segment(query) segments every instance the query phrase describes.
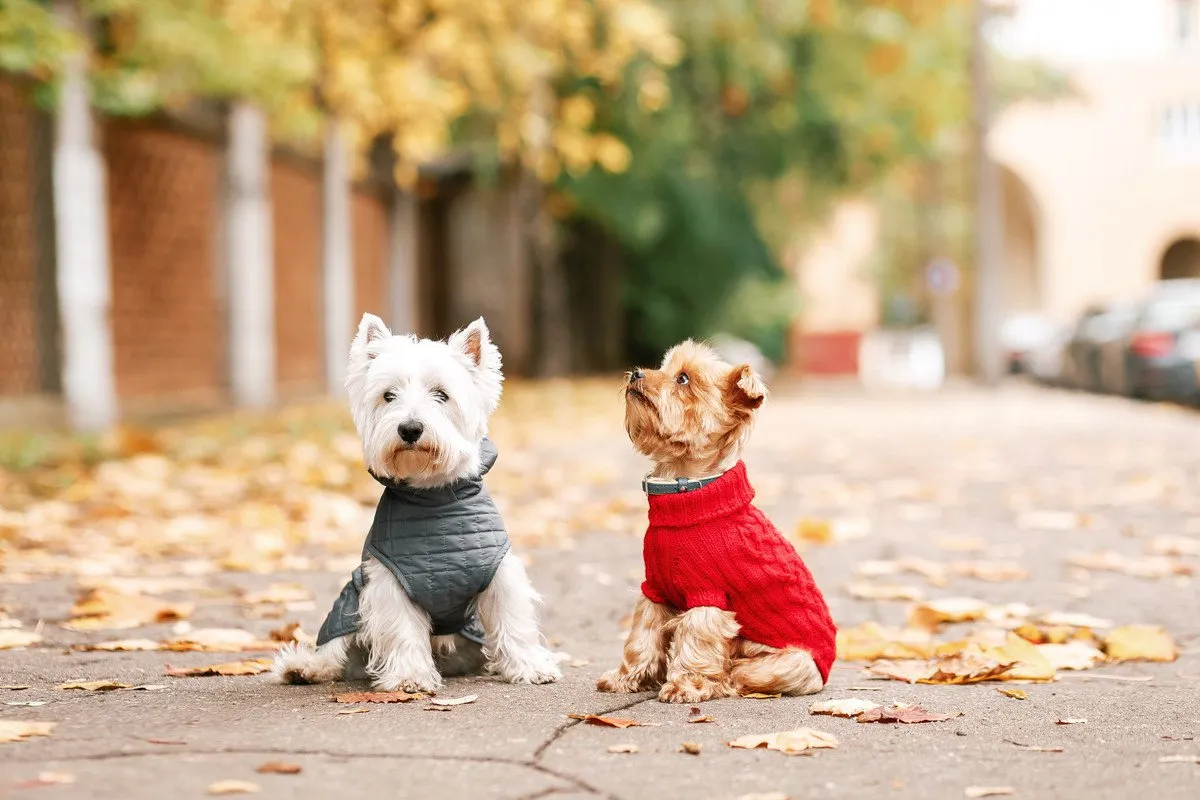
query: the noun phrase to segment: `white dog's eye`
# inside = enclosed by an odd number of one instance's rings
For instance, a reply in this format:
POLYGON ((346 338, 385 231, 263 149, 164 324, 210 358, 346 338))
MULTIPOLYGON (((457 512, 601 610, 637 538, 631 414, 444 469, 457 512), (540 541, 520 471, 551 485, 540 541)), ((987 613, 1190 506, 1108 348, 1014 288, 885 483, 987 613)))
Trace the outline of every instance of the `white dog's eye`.
POLYGON ((437 402, 444 403, 448 401, 448 395, 443 389, 439 388, 435 388, 431 393, 437 402))
POLYGON ((680 385, 688 385, 689 381, 688 375, 685 373, 680 373, 677 377, 676 382, 680 385))
POLYGON ((383 400, 388 403, 390 403, 396 399, 395 393, 389 390, 383 394, 383 400))

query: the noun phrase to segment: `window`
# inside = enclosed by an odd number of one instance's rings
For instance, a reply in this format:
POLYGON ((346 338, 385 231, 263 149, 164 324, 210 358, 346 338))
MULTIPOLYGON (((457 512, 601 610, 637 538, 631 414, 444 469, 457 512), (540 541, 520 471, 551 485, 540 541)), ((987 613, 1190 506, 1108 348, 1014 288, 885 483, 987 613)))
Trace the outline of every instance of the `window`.
POLYGON ((1200 162, 1200 100, 1172 104, 1162 109, 1159 115, 1156 138, 1160 151, 1172 161, 1200 162))
POLYGON ((1184 47, 1194 47, 1200 37, 1200 14, 1197 7, 1197 0, 1174 0, 1175 8, 1175 35, 1177 43, 1184 47))

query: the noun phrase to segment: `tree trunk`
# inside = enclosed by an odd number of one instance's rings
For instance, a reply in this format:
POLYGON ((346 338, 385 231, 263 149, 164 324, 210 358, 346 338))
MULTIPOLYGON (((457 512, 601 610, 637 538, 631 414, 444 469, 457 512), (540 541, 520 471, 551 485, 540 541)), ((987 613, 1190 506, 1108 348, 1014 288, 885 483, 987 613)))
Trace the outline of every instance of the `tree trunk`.
POLYGON ((229 295, 230 374, 233 399, 238 406, 265 407, 274 404, 276 387, 273 252, 270 202, 268 189, 269 151, 266 120, 260 110, 246 103, 235 103, 230 112, 229 122, 227 194, 225 210, 228 235, 227 268, 229 295))
MULTIPOLYGON (((70 424, 77 430, 100 431, 114 424, 118 416, 111 321, 111 288, 106 184, 104 162, 95 145, 86 70, 88 55, 86 47, 69 52, 64 60, 54 150, 53 188, 58 262, 57 289, 62 327, 62 384, 70 424)), ((64 28, 88 40, 76 3, 60 0, 54 8, 64 28)))
POLYGON ((974 127, 975 191, 975 343, 976 365, 981 378, 988 386, 1000 382, 1004 368, 999 335, 1004 305, 1002 276, 1003 220, 1001 215, 999 182, 996 167, 991 158, 988 141, 992 111, 991 78, 988 67, 988 47, 982 30, 988 16, 988 3, 983 0, 975 0, 971 62, 974 127))
POLYGON ((325 365, 328 392, 335 395, 343 394, 349 346, 354 334, 352 314, 354 283, 348 154, 339 123, 334 116, 327 121, 323 161, 323 290, 325 365))

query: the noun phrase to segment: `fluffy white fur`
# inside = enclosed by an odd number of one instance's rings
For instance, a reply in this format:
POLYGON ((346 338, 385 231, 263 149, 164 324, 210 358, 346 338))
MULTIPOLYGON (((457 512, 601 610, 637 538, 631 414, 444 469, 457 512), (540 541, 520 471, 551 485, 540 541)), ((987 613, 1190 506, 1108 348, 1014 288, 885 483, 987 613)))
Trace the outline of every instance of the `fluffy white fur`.
MULTIPOLYGON (((351 411, 362 442, 366 466, 377 476, 404 480, 422 489, 440 486, 480 472, 480 446, 500 398, 502 382, 501 359, 482 317, 444 342, 392 334, 378 317, 366 313, 351 346, 346 383, 351 411), (409 445, 398 433, 401 425, 421 425, 421 437, 409 445)), ((377 687, 386 691, 432 691, 441 686, 443 676, 473 673, 485 666, 513 683, 548 683, 562 677, 553 657, 541 641, 535 609, 539 599, 519 559, 510 550, 490 584, 475 601, 487 643, 485 649, 459 635, 431 636, 429 616, 413 603, 387 568, 370 558, 365 567, 366 584, 360 598, 361 625, 358 633, 328 642, 320 647, 288 647, 277 656, 273 675, 284 683, 317 683, 357 677, 361 667, 377 687)))

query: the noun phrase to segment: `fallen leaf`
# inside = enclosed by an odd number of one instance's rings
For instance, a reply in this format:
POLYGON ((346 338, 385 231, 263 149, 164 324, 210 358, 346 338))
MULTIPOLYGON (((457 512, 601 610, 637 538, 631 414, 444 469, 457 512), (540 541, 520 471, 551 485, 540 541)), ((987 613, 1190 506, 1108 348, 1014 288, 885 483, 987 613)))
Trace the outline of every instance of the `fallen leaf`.
POLYGON ((31 701, 5 701, 3 705, 14 707, 38 707, 43 705, 47 705, 50 701, 44 700, 33 700, 31 701))
POLYGON ((130 687, 132 691, 161 691, 170 688, 166 685, 138 685, 130 687))
POLYGON ((1061 718, 1057 720, 1056 724, 1063 725, 1084 724, 1088 721, 1084 718, 1061 718))
POLYGON ((340 710, 336 713, 339 715, 347 715, 356 714, 369 713, 369 709, 365 708, 353 708, 351 709, 340 710))
POLYGON ((134 628, 150 624, 177 621, 189 616, 194 608, 192 603, 172 603, 139 594, 132 594, 102 589, 92 589, 75 603, 71 610, 73 618, 62 624, 64 628, 79 631, 134 628))
POLYGON ((1028 694, 1024 690, 1009 688, 997 688, 997 691, 1001 694, 1014 699, 1021 700, 1028 700, 1028 694))
POLYGON ((921 589, 913 586, 893 584, 879 584, 869 581, 851 581, 846 586, 847 592, 857 599, 868 600, 893 601, 911 601, 920 600, 924 595, 921 589))
POLYGON ((250 782, 238 780, 222 780, 209 785, 206 792, 211 795, 230 795, 237 794, 256 793, 260 792, 260 787, 256 784, 250 782))
POLYGON ((982 620, 990 606, 984 601, 968 597, 948 597, 917 604, 909 611, 908 626, 934 631, 938 630, 943 624, 982 620))
POLYGON ((975 786, 964 789, 964 795, 968 798, 980 798, 992 796, 1002 796, 1013 795, 1015 792, 1012 787, 994 787, 975 786))
POLYGON ((799 540, 814 544, 827 545, 834 542, 834 534, 832 525, 829 521, 806 518, 800 520, 797 525, 796 536, 799 540))
POLYGON ((1194 565, 1164 556, 1127 556, 1115 551, 1100 551, 1093 553, 1072 555, 1068 560, 1071 565, 1089 570, 1117 572, 1135 577, 1153 579, 1174 576, 1195 574, 1196 570, 1194 565))
POLYGON ((1056 670, 1050 661, 1038 648, 1019 636, 1010 632, 1003 647, 983 647, 984 654, 1000 663, 1008 663, 1010 668, 1004 673, 1003 680, 1022 680, 1044 682, 1051 681, 1055 678, 1056 670))
POLYGON ((636 744, 628 743, 616 744, 608 747, 607 751, 611 753, 620 754, 631 754, 636 753, 640 750, 636 744))
POLYGON ((1171 536, 1157 536, 1146 545, 1146 552, 1153 555, 1172 556, 1200 556, 1200 539, 1187 537, 1171 536))
POLYGON ((32 687, 28 685, 18 684, 12 684, 10 685, 4 685, 0 686, 0 690, 19 691, 26 690, 32 687))
POLYGON ((471 694, 456 698, 441 698, 435 697, 429 699, 430 705, 448 707, 462 705, 475 702, 479 696, 471 694))
POLYGON ((102 692, 120 689, 131 688, 130 685, 109 680, 99 680, 95 681, 73 681, 60 684, 57 688, 61 690, 81 690, 97 692, 102 692))
POLYGON ((1083 641, 1077 640, 1061 644, 1048 643, 1036 645, 1037 649, 1056 670, 1085 670, 1093 667, 1105 659, 1104 653, 1083 641))
POLYGON ((710 723, 715 722, 711 716, 703 714, 701 708, 697 706, 692 706, 689 711, 687 722, 692 724, 703 723, 710 723))
POLYGON ((810 705, 809 710, 810 714, 822 714, 841 717, 854 717, 864 712, 879 708, 880 704, 865 700, 854 698, 836 699, 815 702, 810 705))
POLYGON ((765 748, 769 750, 775 750, 790 755, 804 753, 813 749, 838 747, 838 740, 833 735, 809 728, 799 728, 794 730, 767 734, 743 736, 727 743, 729 747, 747 749, 765 748))
POLYGON ((42 636, 36 632, 17 629, 0 629, 0 650, 15 649, 24 648, 42 641, 42 636))
POLYGON ((402 703, 426 697, 423 693, 408 693, 401 691, 393 691, 391 692, 352 692, 333 695, 331 699, 338 703, 402 703))
POLYGON ((1057 511, 1037 510, 1019 514, 1016 520, 1017 526, 1024 529, 1054 530, 1059 531, 1072 530, 1084 527, 1091 523, 1091 518, 1087 515, 1072 511, 1057 511))
POLYGON ((1104 639, 1104 649, 1109 659, 1115 661, 1134 661, 1173 662, 1178 656, 1178 650, 1171 636, 1161 627, 1142 625, 1130 625, 1113 629, 1104 639))
POLYGON ((1050 612, 1042 615, 1037 619, 1044 624, 1055 626, 1065 626, 1077 628, 1109 628, 1113 626, 1113 621, 1083 613, 1067 612, 1050 612))
POLYGON ((177 746, 186 745, 187 741, 177 740, 168 740, 153 738, 149 738, 144 741, 151 744, 158 745, 177 746))
POLYGON ((1042 746, 1025 744, 1009 739, 1003 740, 1019 749, 1034 752, 1064 752, 1064 748, 1060 746, 1042 746))
POLYGON ((171 677, 228 676, 245 676, 261 674, 270 670, 273 662, 269 659, 252 659, 241 661, 191 667, 176 668, 166 665, 164 670, 164 674, 171 677))
POLYGON ((1186 754, 1182 755, 1173 755, 1161 756, 1158 763, 1189 763, 1200 764, 1200 754, 1186 754))
POLYGON ((987 550, 988 544, 988 540, 978 537, 954 536, 946 536, 938 539, 936 543, 939 548, 945 550, 953 552, 970 552, 987 550))
POLYGON ((299 640, 298 635, 300 632, 300 622, 292 622, 270 631, 268 635, 271 640, 277 642, 290 642, 299 640))
POLYGON ((272 583, 266 589, 249 592, 243 596, 244 602, 251 605, 264 604, 287 604, 312 600, 312 594, 303 586, 292 583, 285 584, 279 583, 272 583))
POLYGON ((937 684, 968 684, 1001 679, 1013 667, 1013 663, 1001 662, 987 654, 976 644, 970 644, 963 652, 955 656, 929 661, 878 661, 868 666, 868 670, 873 674, 910 683, 937 684))
POLYGON ((740 697, 747 699, 778 699, 782 697, 782 693, 767 693, 753 692, 740 695, 740 697))
POLYGON ((680 752, 693 755, 701 755, 701 746, 699 743, 689 742, 683 742, 680 746, 680 752))
POLYGON ((452 707, 442 706, 436 706, 430 705, 423 708, 424 711, 433 712, 448 712, 452 711, 452 707))
POLYGON ((567 715, 569 718, 583 721, 586 724, 611 727, 622 729, 642 725, 633 720, 618 718, 614 718, 597 715, 572 713, 567 715))
POLYGON ((47 771, 38 774, 36 778, 29 780, 21 781, 11 785, 11 788, 18 789, 34 788, 42 786, 71 784, 75 783, 76 779, 74 775, 66 773, 51 772, 47 771))
POLYGON ((87 644, 77 644, 72 646, 72 650, 83 651, 121 652, 144 651, 156 651, 162 649, 161 643, 147 639, 126 639, 87 644))
POLYGON ((920 705, 910 705, 896 704, 888 707, 877 706, 858 715, 856 719, 860 723, 869 723, 873 722, 913 724, 918 723, 939 722, 951 719, 950 715, 929 712, 920 705))
POLYGON ((960 576, 990 582, 1004 582, 1024 580, 1029 577, 1029 572, 1015 562, 1009 561, 969 561, 955 563, 950 566, 951 571, 960 576))
POLYGON ((256 768, 255 772, 266 774, 284 774, 288 775, 301 773, 302 769, 301 765, 284 762, 266 762, 256 768))
POLYGON ((902 660, 909 659, 927 659, 933 655, 932 640, 928 629, 908 628, 900 629, 882 627, 873 621, 851 628, 839 629, 836 634, 837 658, 843 661, 874 661, 880 659, 902 660))
POLYGON ((8 720, 0 720, 0 743, 6 743, 23 741, 32 737, 49 737, 56 723, 52 722, 43 722, 8 720))
POLYGON ((168 651, 185 652, 197 651, 208 652, 225 652, 268 651, 278 649, 280 642, 273 640, 261 640, 251 632, 239 629, 225 628, 207 628, 190 631, 187 635, 172 638, 162 643, 159 649, 168 651))
POLYGON ((905 573, 910 573, 922 576, 931 584, 935 586, 944 586, 948 580, 947 568, 943 563, 918 558, 906 557, 894 561, 884 560, 870 560, 859 562, 855 568, 855 573, 868 578, 890 576, 905 573))
POLYGON ((791 800, 791 797, 781 792, 769 792, 767 793, 756 793, 741 795, 735 800, 791 800))

